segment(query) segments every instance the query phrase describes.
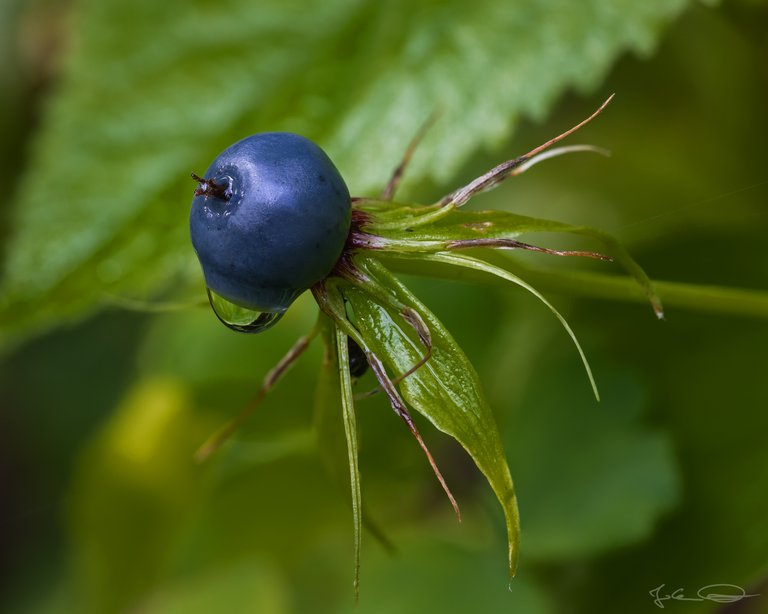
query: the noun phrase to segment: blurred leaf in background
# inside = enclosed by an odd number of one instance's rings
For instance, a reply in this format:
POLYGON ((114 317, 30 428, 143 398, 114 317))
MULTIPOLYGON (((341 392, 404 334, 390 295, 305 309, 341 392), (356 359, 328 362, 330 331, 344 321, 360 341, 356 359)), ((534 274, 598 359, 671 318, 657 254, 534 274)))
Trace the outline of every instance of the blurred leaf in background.
POLYGON ((436 109, 444 110, 444 118, 429 143, 433 153, 410 171, 413 182, 428 176, 445 183, 478 147, 501 143, 521 115, 540 118, 566 88, 595 89, 615 58, 626 49, 648 53, 660 28, 684 8, 686 1, 556 3, 528 2, 522 5, 486 0, 467 8, 464 2, 344 2, 340 1, 260 3, 258 9, 241 0, 222 3, 87 2, 79 6, 68 65, 35 144, 28 171, 18 187, 12 234, 6 252, 1 310, 6 338, 91 311, 106 293, 144 293, 194 267, 183 221, 191 184, 188 176, 191 168, 203 169, 217 152, 247 133, 282 129, 299 132, 324 145, 355 193, 363 195, 381 187, 415 129, 436 109))
MULTIPOLYGON (((192 169, 201 172, 221 149, 242 136, 267 129, 301 132, 326 148, 356 195, 379 190, 418 126, 437 108, 443 116, 414 159, 402 196, 424 203, 568 127, 614 90, 618 99, 580 138, 612 150, 612 159, 577 157, 550 162, 479 201, 478 205, 602 228, 620 238, 655 279, 752 289, 759 301, 768 279, 765 157, 759 135, 768 133, 768 9, 764 2, 734 0, 715 6, 690 1, 548 0, 457 2, 195 2, 39 1, 0 6, 2 168, 4 187, 0 338, 5 353, 0 373, 1 609, 16 612, 208 611, 329 612, 351 610, 351 515, 335 483, 321 470, 310 430, 320 348, 306 356, 231 445, 204 467, 194 466, 191 453, 207 434, 248 400, 264 374, 315 319, 312 298, 304 296, 275 328, 257 337, 232 335, 204 309, 145 315, 101 308, 124 298, 198 303, 203 286, 186 233, 192 169)), ((661 584, 693 594, 707 583, 732 583, 768 595, 768 467, 765 371, 768 327, 764 318, 738 318, 735 295, 667 310, 667 322, 656 322, 647 307, 595 301, 576 274, 573 291, 549 296, 569 318, 593 363, 604 402, 595 405, 567 339, 539 304, 508 289, 412 278, 406 281, 457 338, 487 386, 517 485, 522 517, 521 575, 507 591, 504 522, 481 478, 457 447, 436 433, 424 433, 463 506, 464 522, 458 527, 407 433, 379 398, 363 402, 358 411, 364 496, 372 518, 399 547, 394 557, 365 533, 360 611, 646 612, 655 607, 648 591, 661 584)), ((509 263, 562 273, 561 263, 525 254, 509 263)), ((718 612, 714 602, 669 603, 674 612, 718 612)), ((745 612, 765 611, 766 596, 739 602, 745 612)))

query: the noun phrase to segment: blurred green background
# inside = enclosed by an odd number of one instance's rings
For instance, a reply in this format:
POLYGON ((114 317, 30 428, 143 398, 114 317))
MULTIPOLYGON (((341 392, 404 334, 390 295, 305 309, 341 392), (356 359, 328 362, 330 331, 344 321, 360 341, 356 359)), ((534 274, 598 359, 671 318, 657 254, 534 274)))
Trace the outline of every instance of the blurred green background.
MULTIPOLYGON (((655 612, 651 590, 696 592, 706 585, 728 583, 762 595, 729 606, 709 601, 662 602, 673 612, 768 612, 768 519, 767 254, 768 4, 755 0, 732 0, 717 4, 678 0, 407 2, 89 1, 5 1, 0 7, 0 175, 4 196, 0 216, 3 275, 0 285, 0 610, 11 612, 655 612), (545 308, 519 290, 408 277, 407 283, 451 330, 479 371, 500 425, 523 516, 520 574, 508 587, 503 519, 487 484, 456 444, 418 422, 465 512, 459 526, 413 440, 380 398, 358 404, 364 500, 397 551, 389 552, 368 533, 364 534, 360 605, 352 605, 352 530, 347 488, 324 474, 314 448, 312 404, 321 348, 314 347, 229 446, 202 468, 191 461, 195 447, 251 397, 267 370, 314 321, 316 306, 304 295, 274 330, 252 337, 226 331, 206 307, 152 313, 114 307, 125 299, 192 304, 203 299, 202 281, 186 232, 192 170, 202 172, 222 148, 253 131, 288 130, 305 134, 327 149, 356 195, 376 194, 419 125, 436 108, 443 114, 414 159, 400 199, 428 203, 495 164, 528 150, 581 120, 613 91, 617 98, 602 116, 572 140, 609 148, 611 159, 579 154, 546 163, 471 204, 604 228, 623 242, 654 279, 712 288, 702 296, 689 286, 674 286, 661 323, 644 303, 601 299, 596 287, 541 286, 566 314, 589 355, 604 400, 596 404, 570 342, 545 308)), ((529 254, 517 260, 540 270, 572 270, 586 265, 529 254)), ((580 244, 537 235, 540 245, 580 244)))

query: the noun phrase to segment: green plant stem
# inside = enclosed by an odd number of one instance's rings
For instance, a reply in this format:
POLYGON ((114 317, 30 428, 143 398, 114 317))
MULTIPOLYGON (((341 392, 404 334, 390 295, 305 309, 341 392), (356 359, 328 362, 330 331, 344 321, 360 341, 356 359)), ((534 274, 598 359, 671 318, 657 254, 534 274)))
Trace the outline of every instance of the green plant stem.
MULTIPOLYGON (((653 286, 667 308, 679 308, 708 313, 757 318, 768 318, 768 291, 763 291, 723 286, 691 284, 667 281, 654 281, 653 286)), ((578 296, 647 304, 648 298, 634 280, 628 277, 580 271, 559 272, 533 268, 506 259, 504 267, 539 289, 578 296)), ((389 266, 396 271, 408 274, 432 276, 478 283, 502 285, 504 281, 474 270, 457 270, 448 266, 411 259, 403 259, 388 255, 386 257, 389 266)), ((484 253, 483 259, 490 260, 484 253)))

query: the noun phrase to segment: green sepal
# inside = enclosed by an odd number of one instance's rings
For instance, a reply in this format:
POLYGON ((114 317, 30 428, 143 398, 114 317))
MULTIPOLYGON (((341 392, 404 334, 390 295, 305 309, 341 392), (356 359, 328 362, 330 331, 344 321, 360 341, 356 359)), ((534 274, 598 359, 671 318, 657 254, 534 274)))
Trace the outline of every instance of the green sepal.
MULTIPOLYGON (((651 304, 657 317, 663 318, 663 307, 648 276, 616 239, 604 232, 588 226, 576 226, 565 223, 495 210, 481 211, 470 211, 448 208, 443 215, 436 216, 442 209, 433 205, 425 207, 397 207, 383 214, 372 208, 368 211, 372 216, 372 220, 363 226, 363 230, 377 235, 377 248, 382 251, 433 253, 450 249, 454 242, 488 239, 516 239, 524 234, 543 232, 572 234, 585 237, 594 241, 638 283, 651 304), (391 219, 401 219, 397 228, 390 228, 395 223, 385 223, 391 219), (437 219, 428 223, 420 223, 424 218, 437 219)), ((360 206, 366 211, 367 201, 360 206)))
POLYGON ((347 347, 347 335, 339 330, 329 318, 321 317, 321 332, 324 344, 323 364, 316 392, 315 405, 315 425, 321 457, 333 474, 339 473, 340 464, 337 452, 341 446, 337 419, 340 404, 342 412, 342 419, 347 450, 347 462, 350 480, 354 535, 354 564, 353 585, 356 600, 359 593, 360 559, 363 520, 362 501, 358 460, 358 442, 347 347))
POLYGON ((370 349, 381 358, 394 377, 407 371, 424 356, 425 349, 412 325, 392 306, 384 304, 377 296, 382 292, 390 293, 394 304, 402 304, 419 314, 430 330, 433 355, 425 364, 400 383, 399 388, 406 402, 429 420, 437 428, 452 437, 464 447, 489 482, 503 508, 508 536, 509 571, 512 576, 516 567, 519 537, 519 516, 514 488, 496 423, 475 370, 459 346, 437 318, 376 260, 359 255, 354 261, 367 280, 357 285, 344 284, 341 288, 354 313, 354 325, 370 349))

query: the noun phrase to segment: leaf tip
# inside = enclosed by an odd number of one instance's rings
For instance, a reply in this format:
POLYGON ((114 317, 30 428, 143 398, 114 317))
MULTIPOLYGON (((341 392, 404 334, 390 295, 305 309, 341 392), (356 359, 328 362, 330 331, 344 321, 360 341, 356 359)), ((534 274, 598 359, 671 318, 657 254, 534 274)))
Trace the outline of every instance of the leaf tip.
POLYGON ((662 321, 665 320, 665 315, 663 306, 661 302, 655 295, 651 300, 652 307, 657 318, 657 319, 662 321))
POLYGON ((509 586, 511 591, 511 585, 516 576, 518 564, 518 546, 517 542, 509 544, 509 570, 508 568, 509 586))

